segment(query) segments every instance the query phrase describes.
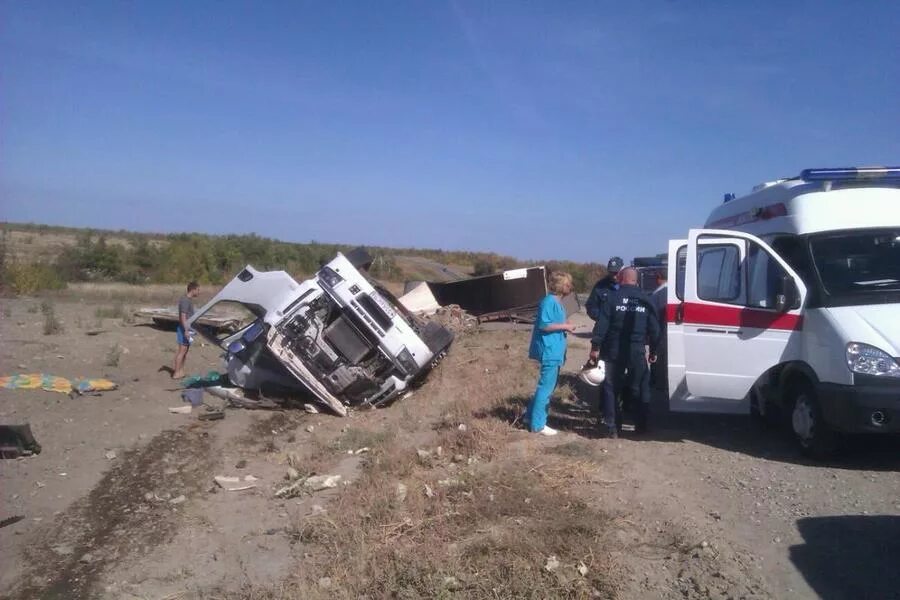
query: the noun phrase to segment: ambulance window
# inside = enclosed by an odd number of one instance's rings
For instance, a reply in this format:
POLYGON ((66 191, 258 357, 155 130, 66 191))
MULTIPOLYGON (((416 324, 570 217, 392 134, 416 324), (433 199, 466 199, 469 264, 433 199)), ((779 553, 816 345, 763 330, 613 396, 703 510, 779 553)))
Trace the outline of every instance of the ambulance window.
POLYGON ((676 256, 676 273, 675 290, 677 299, 680 301, 684 301, 684 291, 687 254, 687 246, 683 246, 678 249, 676 256))
POLYGON ((741 293, 742 269, 739 248, 733 244, 711 244, 698 247, 698 271, 697 292, 700 299, 709 301, 725 303, 734 303, 739 300, 741 293))
POLYGON ((748 307, 774 309, 776 305, 776 298, 781 286, 781 282, 787 273, 778 262, 759 246, 755 244, 750 244, 748 259, 749 276, 748 299, 748 307))

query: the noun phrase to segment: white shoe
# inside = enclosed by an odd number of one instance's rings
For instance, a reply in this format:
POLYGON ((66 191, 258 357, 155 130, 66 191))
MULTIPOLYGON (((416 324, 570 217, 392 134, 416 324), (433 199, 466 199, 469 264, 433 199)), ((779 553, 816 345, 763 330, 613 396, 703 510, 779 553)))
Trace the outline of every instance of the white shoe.
POLYGON ((550 426, 545 426, 545 427, 538 431, 537 433, 538 433, 545 436, 552 436, 557 435, 558 431, 549 427, 550 426))

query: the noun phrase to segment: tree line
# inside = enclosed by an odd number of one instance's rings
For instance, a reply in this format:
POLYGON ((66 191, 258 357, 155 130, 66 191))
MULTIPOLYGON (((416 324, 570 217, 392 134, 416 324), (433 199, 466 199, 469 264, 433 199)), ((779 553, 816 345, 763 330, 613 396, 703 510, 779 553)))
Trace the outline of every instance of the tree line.
MULTIPOLYGON (((247 263, 261 270, 275 269, 284 270, 299 278, 311 275, 338 252, 349 252, 355 246, 315 242, 299 243, 284 242, 256 235, 152 234, 61 228, 39 225, 4 224, 0 234, 0 281, 14 292, 25 293, 64 287, 67 282, 112 281, 136 284, 159 283, 182 283, 191 280, 210 285, 221 285, 228 281, 247 263), (74 243, 63 246, 51 261, 31 261, 26 257, 13 260, 9 248, 9 231, 33 232, 37 236, 49 233, 64 233, 74 237, 74 243)), ((397 264, 396 257, 407 255, 426 257, 436 262, 468 267, 475 275, 483 275, 514 268, 543 264, 551 270, 561 269, 572 273, 578 292, 587 290, 601 273, 598 264, 560 261, 522 261, 495 253, 407 248, 366 247, 375 259, 370 270, 373 276, 389 281, 403 281, 407 276, 397 264)))

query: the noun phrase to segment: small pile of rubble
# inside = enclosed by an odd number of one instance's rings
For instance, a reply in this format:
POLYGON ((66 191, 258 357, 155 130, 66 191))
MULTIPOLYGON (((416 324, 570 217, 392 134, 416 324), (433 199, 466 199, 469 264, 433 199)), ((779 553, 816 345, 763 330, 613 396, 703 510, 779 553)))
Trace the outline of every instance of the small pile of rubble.
POLYGON ((424 318, 434 321, 448 329, 456 335, 473 330, 477 327, 479 323, 477 317, 473 316, 457 305, 448 305, 437 309, 434 313, 424 318))

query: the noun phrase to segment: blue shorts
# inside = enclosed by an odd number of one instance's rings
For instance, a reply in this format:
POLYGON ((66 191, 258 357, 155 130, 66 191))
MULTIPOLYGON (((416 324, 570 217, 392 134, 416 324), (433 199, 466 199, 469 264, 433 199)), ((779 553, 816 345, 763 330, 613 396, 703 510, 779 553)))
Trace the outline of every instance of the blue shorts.
POLYGON ((186 336, 183 328, 181 324, 179 324, 176 329, 176 333, 178 345, 183 346, 190 347, 191 343, 189 336, 186 336))

